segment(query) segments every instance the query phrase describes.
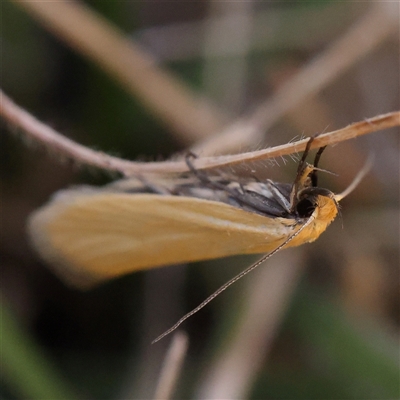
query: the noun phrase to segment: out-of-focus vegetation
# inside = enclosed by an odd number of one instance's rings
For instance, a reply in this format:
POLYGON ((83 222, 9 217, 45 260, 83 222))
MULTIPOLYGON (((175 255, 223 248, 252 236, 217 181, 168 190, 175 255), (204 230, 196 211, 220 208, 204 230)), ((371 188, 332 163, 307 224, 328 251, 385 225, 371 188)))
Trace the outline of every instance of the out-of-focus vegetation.
MULTIPOLYGON (((10 134, 14 127, 2 122, 0 151, 1 219, 0 243, 2 312, 1 325, 1 397, 9 399, 36 398, 151 398, 170 338, 152 346, 149 342, 251 261, 241 257, 185 266, 177 266, 126 276, 85 293, 64 286, 42 263, 29 244, 25 229, 26 217, 59 189, 78 183, 103 184, 115 176, 79 167, 10 134)), ((342 217, 316 243, 288 251, 290 258, 281 257, 282 262, 299 259, 299 271, 286 305, 268 304, 268 289, 265 295, 266 308, 283 308, 282 322, 277 322, 267 346, 251 340, 253 326, 247 326, 249 352, 259 350, 259 365, 244 384, 246 397, 256 399, 392 399, 400 397, 399 352, 399 138, 396 129, 345 142, 326 151, 321 166, 340 175, 321 177, 324 185, 339 193, 352 180, 370 151, 376 158, 370 174, 342 204, 342 217)), ((369 3, 340 3, 323 1, 310 3, 248 2, 247 6, 230 3, 196 2, 95 2, 86 3, 137 41, 163 67, 219 109, 226 119, 248 114, 257 104, 270 97, 305 64, 327 49, 372 9, 369 3), (223 21, 232 16, 239 17, 233 29, 223 21)), ((133 98, 116 80, 52 34, 12 2, 2 2, 2 89, 17 102, 43 121, 82 144, 130 159, 155 160, 185 150, 185 144, 139 97, 133 98)), ((253 148, 285 143, 298 136, 339 128, 367 117, 399 109, 399 33, 381 42, 329 85, 279 120, 253 148)), ((246 282, 240 282, 183 325, 191 339, 184 369, 178 379, 175 398, 202 398, 201 393, 213 393, 210 371, 218 370, 218 364, 240 327, 246 307, 246 282)), ((291 182, 296 164, 289 159, 278 166, 252 165, 258 175, 291 182)), ((247 373, 239 370, 230 378, 232 385, 247 373)))

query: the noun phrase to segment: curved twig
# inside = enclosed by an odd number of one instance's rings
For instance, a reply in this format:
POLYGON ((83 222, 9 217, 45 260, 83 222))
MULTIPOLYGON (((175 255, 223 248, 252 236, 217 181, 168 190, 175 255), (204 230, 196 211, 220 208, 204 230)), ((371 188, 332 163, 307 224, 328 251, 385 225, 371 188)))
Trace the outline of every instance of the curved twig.
MULTIPOLYGON (((20 129, 32 140, 47 148, 51 152, 71 159, 80 164, 85 164, 106 170, 119 172, 126 177, 137 174, 163 174, 184 172, 188 170, 186 162, 182 161, 149 162, 145 163, 129 161, 90 149, 67 138, 39 120, 16 104, 0 90, 0 113, 7 122, 20 129)), ((395 111, 352 124, 342 129, 319 135, 312 144, 312 148, 330 145, 366 134, 393 127, 400 126, 400 111, 395 111)), ((266 149, 233 155, 198 158, 196 162, 196 169, 207 169, 217 167, 234 165, 240 163, 278 157, 302 151, 306 147, 307 139, 297 141, 266 149)))

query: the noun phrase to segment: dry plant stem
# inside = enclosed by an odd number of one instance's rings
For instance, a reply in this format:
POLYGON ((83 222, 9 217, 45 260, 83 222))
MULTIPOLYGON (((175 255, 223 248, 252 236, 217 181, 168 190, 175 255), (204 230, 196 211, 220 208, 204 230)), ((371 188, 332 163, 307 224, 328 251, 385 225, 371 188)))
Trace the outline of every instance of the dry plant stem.
POLYGON ((67 157, 77 163, 91 165, 105 170, 122 172, 131 166, 131 162, 107 155, 101 152, 92 150, 69 139, 57 132, 49 126, 39 121, 32 115, 18 106, 7 96, 0 90, 0 114, 6 122, 26 133, 27 139, 45 147, 51 154, 59 155, 63 158, 67 157))
POLYGON ((161 400, 159 399, 166 400, 171 399, 175 386, 181 371, 188 346, 188 338, 185 332, 179 331, 174 334, 174 335, 163 364, 158 383, 155 392, 154 399, 161 400))
MULTIPOLYGON (((173 127, 186 143, 202 138, 220 130, 222 126, 221 118, 209 107, 195 99, 191 92, 170 75, 155 66, 149 56, 145 55, 129 41, 123 37, 119 31, 89 9, 79 3, 62 1, 56 2, 24 2, 13 0, 42 21, 42 22, 75 49, 79 49, 83 54, 92 58, 118 79, 133 92, 139 95, 148 106, 173 127)), ((202 150, 202 154, 233 152, 250 144, 259 142, 265 130, 306 97, 311 95, 327 85, 337 76, 374 48, 398 28, 383 5, 377 5, 329 49, 306 67, 283 87, 272 100, 265 102, 249 117, 236 122, 208 141, 195 147, 202 150)))
POLYGON ((60 0, 54 2, 42 1, 13 1, 37 19, 58 38, 65 41, 72 49, 79 52, 99 65, 113 77, 119 81, 123 88, 138 98, 163 121, 182 142, 188 144, 205 137, 221 129, 223 125, 223 116, 216 111, 216 107, 211 107, 206 101, 199 98, 179 80, 157 66, 152 58, 137 46, 133 40, 129 40, 113 25, 80 2, 60 0))
POLYGON ((203 41, 203 52, 202 81, 203 91, 233 114, 238 114, 240 105, 244 103, 247 83, 250 73, 249 69, 250 59, 249 59, 255 16, 253 0, 240 2, 208 2, 208 15, 203 21, 205 34, 201 36, 203 41), (225 50, 229 53, 229 49, 235 49, 235 57, 229 57, 225 50), (222 24, 231 18, 231 24, 222 24), (225 57, 229 58, 229 66, 227 61, 225 57))
MULTIPOLYGON (((150 162, 146 163, 134 162, 110 156, 104 153, 92 150, 65 137, 37 119, 26 111, 17 105, 6 95, 0 89, 0 115, 14 127, 21 129, 29 139, 47 148, 51 153, 72 159, 75 163, 93 166, 106 170, 119 172, 125 176, 140 174, 163 174, 184 172, 188 169, 185 161, 150 162)), ((352 124, 345 128, 320 135, 313 142, 311 147, 315 148, 334 144, 366 134, 393 127, 400 126, 400 111, 377 116, 364 121, 352 124)), ((304 139, 299 141, 262 150, 227 156, 207 157, 196 159, 196 169, 202 169, 232 165, 246 162, 278 157, 302 151, 304 150, 308 139, 304 139)))
MULTIPOLYGON (((318 8, 318 20, 316 20, 316 8, 306 7, 300 8, 294 7, 258 9, 253 18, 249 52, 256 53, 273 51, 279 48, 290 48, 302 51, 312 51, 323 43, 329 42, 343 31, 343 27, 349 25, 356 17, 365 12, 365 5, 353 2, 350 6, 343 2, 329 2, 318 8)), ((148 44, 155 52, 158 58, 165 62, 186 61, 202 57, 204 47, 204 38, 210 23, 223 29, 238 26, 238 18, 236 14, 228 14, 216 13, 210 18, 187 22, 171 22, 170 24, 147 27, 138 32, 141 42, 148 44), (175 45, 179 40, 179 46, 175 45)), ((242 49, 235 41, 230 41, 227 45, 225 41, 215 48, 212 56, 219 57, 229 56, 233 58, 242 56, 242 49)), ((239 16, 239 24, 243 17, 239 16)))
POLYGON ((371 7, 370 11, 365 15, 340 38, 327 49, 303 68, 277 91, 273 97, 262 104, 249 116, 237 121, 219 134, 209 138, 202 143, 197 143, 193 150, 202 154, 223 153, 236 152, 243 148, 258 142, 263 138, 264 132, 268 129, 289 111, 293 109, 303 101, 329 85, 338 77, 376 48, 386 39, 398 33, 398 21, 389 14, 391 7, 396 7, 396 4, 378 4, 371 7))
MULTIPOLYGON (((367 119, 363 121, 351 124, 344 128, 323 134, 317 136, 311 145, 311 149, 332 145, 367 134, 393 127, 400 126, 400 111, 395 111, 367 119)), ((200 169, 212 168, 218 166, 224 166, 233 165, 244 162, 255 161, 271 158, 279 157, 303 151, 308 141, 308 138, 297 141, 266 149, 227 156, 211 157, 202 158, 202 163, 196 161, 196 167, 200 169)))

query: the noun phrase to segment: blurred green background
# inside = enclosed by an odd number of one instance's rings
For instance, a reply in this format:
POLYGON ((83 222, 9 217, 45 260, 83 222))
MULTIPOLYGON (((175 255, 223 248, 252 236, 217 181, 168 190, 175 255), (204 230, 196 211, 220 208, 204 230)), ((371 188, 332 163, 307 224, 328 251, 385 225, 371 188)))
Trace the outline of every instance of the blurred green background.
MULTIPOLYGON (((165 268, 127 276, 84 293, 65 286, 49 271, 29 245, 25 229, 26 217, 59 189, 81 182, 100 185, 114 177, 90 168, 79 168, 12 133, 15 129, 2 120, 0 153, 1 217, 1 383, 0 396, 5 399, 84 398, 109 399, 151 397, 170 338, 152 346, 149 342, 250 262, 246 257, 165 268)), ((304 265, 286 312, 263 356, 262 365, 248 383, 247 399, 399 399, 399 384, 399 149, 398 128, 349 141, 328 149, 321 166, 340 175, 323 177, 324 185, 339 193, 356 174, 371 151, 376 159, 369 177, 343 202, 342 217, 316 243, 288 251, 304 265)), ((370 10, 371 3, 301 2, 226 2, 89 2, 85 3, 137 41, 158 63, 233 119, 250 111, 262 100, 274 95, 276 89, 306 63, 325 50, 370 10), (212 47, 212 39, 224 34, 223 18, 235 15, 245 16, 252 30, 244 49, 239 42, 212 47)), ((158 160, 183 151, 186 145, 138 98, 133 98, 115 80, 50 33, 15 4, 2 1, 2 89, 35 116, 81 144, 129 159, 158 160)), ((382 42, 326 88, 279 121, 254 148, 282 144, 298 136, 337 129, 364 118, 399 109, 399 34, 382 42)), ((173 398, 202 398, 209 373, 240 323, 245 283, 240 282, 183 325, 190 339, 188 354, 173 398)), ((260 175, 291 182, 296 164, 289 159, 287 164, 279 160, 279 166, 254 165, 260 175)))

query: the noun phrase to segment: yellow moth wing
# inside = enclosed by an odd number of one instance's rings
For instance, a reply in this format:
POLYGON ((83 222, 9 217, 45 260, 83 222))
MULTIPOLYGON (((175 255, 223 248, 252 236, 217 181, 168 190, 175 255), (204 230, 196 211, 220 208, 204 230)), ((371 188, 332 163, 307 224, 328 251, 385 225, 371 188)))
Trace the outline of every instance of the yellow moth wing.
MULTIPOLYGON (((31 238, 42 257, 53 267, 59 275, 74 285, 83 287, 96 282, 139 270, 165 265, 216 258, 240 254, 265 253, 273 250, 302 226, 302 222, 291 218, 273 218, 250 212, 219 202, 189 197, 169 196, 153 194, 133 194, 91 189, 76 189, 63 191, 49 204, 35 212, 29 220, 29 229, 31 238)), ((315 240, 326 228, 336 215, 336 208, 332 200, 321 196, 322 203, 313 211, 314 221, 285 247, 291 247, 315 240)))
POLYGON ((223 203, 187 197, 166 196, 150 194, 134 194, 106 192, 80 193, 76 191, 65 191, 48 205, 34 213, 29 222, 29 228, 32 239, 39 252, 50 264, 55 266, 57 272, 80 287, 80 280, 102 280, 137 270, 171 264, 215 258, 238 254, 269 252, 293 231, 293 227, 284 225, 280 222, 281 218, 271 218, 241 210, 223 203))

